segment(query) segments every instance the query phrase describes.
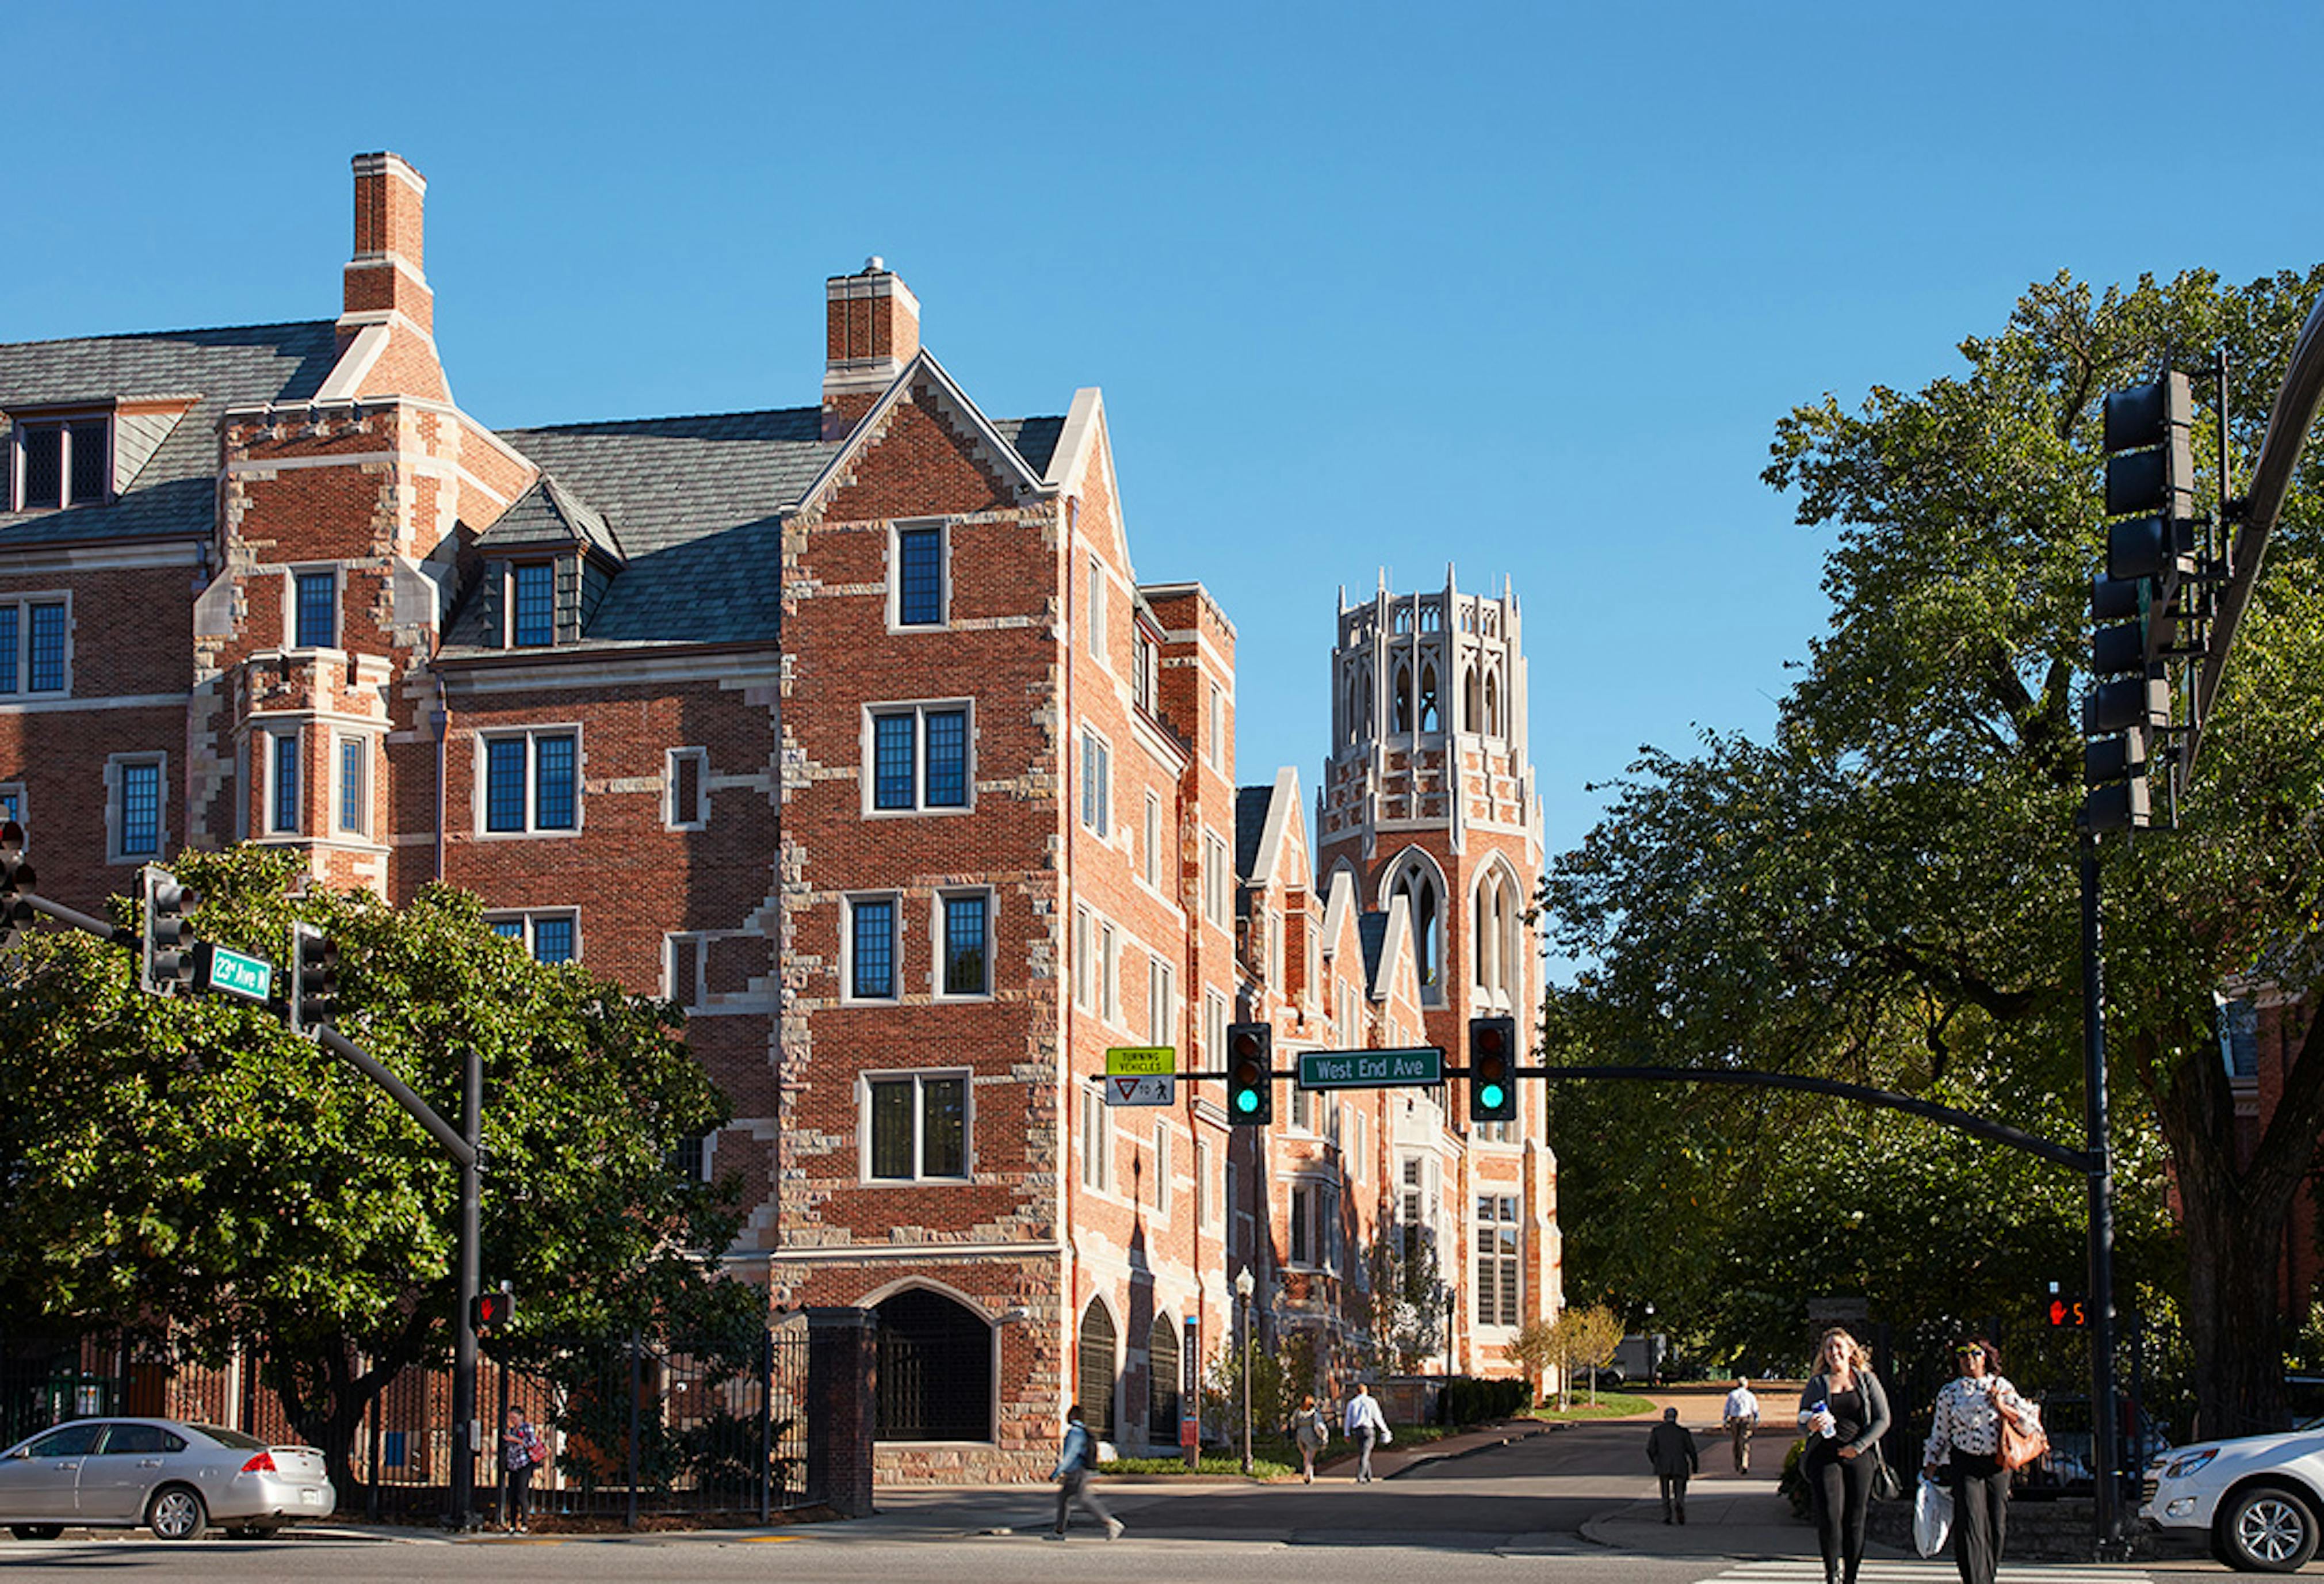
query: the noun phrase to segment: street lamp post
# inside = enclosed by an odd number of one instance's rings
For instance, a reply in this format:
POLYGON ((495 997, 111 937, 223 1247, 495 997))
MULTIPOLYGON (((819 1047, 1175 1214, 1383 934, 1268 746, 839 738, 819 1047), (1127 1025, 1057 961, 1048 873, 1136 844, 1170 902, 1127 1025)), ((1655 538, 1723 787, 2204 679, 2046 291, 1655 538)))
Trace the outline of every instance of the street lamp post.
POLYGON ((1234 1283, 1242 1316, 1241 1389, 1242 1440, 1241 1470, 1247 1477, 1253 1471, 1250 1402, 1251 1389, 1251 1335, 1254 1322, 1253 1298, 1255 1282, 1247 1264, 1240 1270, 1234 1283))

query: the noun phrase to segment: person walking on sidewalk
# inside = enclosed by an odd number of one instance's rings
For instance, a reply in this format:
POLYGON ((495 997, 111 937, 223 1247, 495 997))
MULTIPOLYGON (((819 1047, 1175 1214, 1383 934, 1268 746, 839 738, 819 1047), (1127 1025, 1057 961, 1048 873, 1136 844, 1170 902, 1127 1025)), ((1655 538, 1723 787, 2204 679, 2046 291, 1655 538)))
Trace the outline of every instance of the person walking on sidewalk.
POLYGON ((1097 1445, 1084 1425, 1083 1409, 1077 1404, 1069 1409, 1060 1457, 1052 1477, 1058 1482, 1056 1521, 1048 1539, 1062 1541, 1065 1538, 1071 1504, 1076 1501, 1103 1525, 1108 1540, 1118 1539, 1125 1527, 1104 1508, 1089 1486, 1097 1463, 1097 1445))
POLYGON ((1937 1394, 1932 1429, 1923 1454, 1923 1469, 1932 1480, 1949 1477, 1954 1498, 1953 1543, 1962 1584, 1994 1584, 2005 1542, 2011 1471, 1998 1461, 2002 1420, 2024 1429, 2030 1407, 2000 1372, 1997 1351, 1988 1339, 1965 1337, 1953 1349, 1959 1375, 1937 1394))
POLYGON ((1315 1459, 1327 1441, 1328 1422, 1314 1396, 1310 1393, 1305 1396, 1301 1407, 1294 1413, 1292 1425, 1293 1437, 1303 1459, 1303 1477, 1305 1484, 1314 1482, 1315 1459))
POLYGON ((1748 1475, 1749 1468, 1750 1443, 1760 1413, 1758 1400, 1750 1390, 1748 1378, 1738 1376, 1732 1390, 1726 1396, 1722 1409, 1722 1420, 1730 1438, 1734 1472, 1738 1476, 1748 1475))
POLYGON ((1892 1422, 1884 1389, 1869 1369, 1868 1351, 1847 1330, 1837 1327, 1826 1330, 1818 1348, 1818 1369, 1801 1395, 1798 1420, 1809 1440, 1799 1467, 1808 1484, 1815 1513, 1826 1584, 1856 1584, 1862 1559, 1872 1480, 1878 1460, 1876 1449, 1892 1422))
POLYGON ((1377 1399, 1370 1396, 1368 1385, 1360 1383, 1347 1405, 1344 1419, 1344 1431, 1356 1445, 1359 1456, 1357 1483, 1372 1481, 1371 1455, 1376 1441, 1384 1444, 1393 1438, 1377 1399))
POLYGON ((1659 1478, 1665 1524, 1685 1524, 1685 1493, 1690 1476, 1699 1470, 1699 1451, 1692 1434, 1678 1422, 1679 1410, 1674 1406, 1663 1410, 1663 1421, 1651 1430, 1646 1452, 1659 1478))

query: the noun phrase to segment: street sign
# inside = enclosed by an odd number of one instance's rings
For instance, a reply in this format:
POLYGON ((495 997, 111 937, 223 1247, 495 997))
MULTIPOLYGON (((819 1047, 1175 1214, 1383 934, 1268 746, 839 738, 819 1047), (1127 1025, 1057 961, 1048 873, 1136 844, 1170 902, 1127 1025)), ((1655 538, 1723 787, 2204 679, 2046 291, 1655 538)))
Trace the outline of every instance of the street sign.
POLYGON ((1104 1102, 1110 1106, 1165 1107, 1176 1104, 1176 1077, 1169 1075, 1107 1076, 1103 1087, 1104 1102))
POLYGON ((1110 1076, 1145 1075, 1167 1075, 1176 1072, 1176 1047, 1113 1047, 1107 1050, 1105 1059, 1105 1071, 1110 1076))
POLYGON ((206 941, 197 946, 197 986, 264 1005, 271 997, 274 968, 268 960, 206 941))
POLYGON ((1309 1089, 1438 1085, 1443 1081, 1442 1048, 1433 1047, 1401 1049, 1305 1052, 1298 1056, 1297 1087, 1309 1089))

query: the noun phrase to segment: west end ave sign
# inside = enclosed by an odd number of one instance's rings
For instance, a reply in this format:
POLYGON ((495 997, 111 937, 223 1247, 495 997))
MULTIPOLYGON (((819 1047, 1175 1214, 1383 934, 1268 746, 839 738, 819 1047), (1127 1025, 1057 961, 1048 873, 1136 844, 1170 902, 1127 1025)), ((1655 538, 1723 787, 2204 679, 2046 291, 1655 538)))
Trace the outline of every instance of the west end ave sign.
POLYGON ((1297 1087, 1307 1089, 1436 1085, 1443 1081, 1442 1049, 1434 1047, 1364 1051, 1306 1052, 1298 1057, 1297 1087))

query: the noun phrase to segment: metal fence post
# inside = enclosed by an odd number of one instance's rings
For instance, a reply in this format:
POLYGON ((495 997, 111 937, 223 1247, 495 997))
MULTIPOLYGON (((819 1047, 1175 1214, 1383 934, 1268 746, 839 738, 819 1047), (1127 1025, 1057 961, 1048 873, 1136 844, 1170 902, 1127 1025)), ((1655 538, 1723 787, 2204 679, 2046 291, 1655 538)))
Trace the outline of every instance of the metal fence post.
POLYGON ((772 1459, 773 1453, 772 1418, 774 1341, 772 1329, 761 1323, 760 1369, 760 1450, 758 1465, 761 1526, 770 1524, 772 1505, 772 1459))
POLYGON ((639 1399, 641 1389, 641 1345, 640 1330, 633 1326, 630 1336, 629 1349, 627 1435, 627 1494, 625 1527, 635 1531, 639 1523, 639 1493, 641 1461, 639 1399))

